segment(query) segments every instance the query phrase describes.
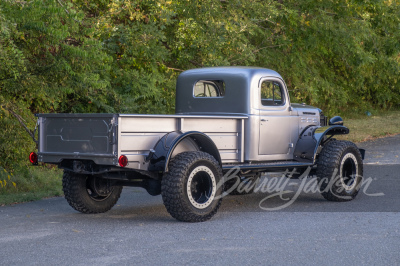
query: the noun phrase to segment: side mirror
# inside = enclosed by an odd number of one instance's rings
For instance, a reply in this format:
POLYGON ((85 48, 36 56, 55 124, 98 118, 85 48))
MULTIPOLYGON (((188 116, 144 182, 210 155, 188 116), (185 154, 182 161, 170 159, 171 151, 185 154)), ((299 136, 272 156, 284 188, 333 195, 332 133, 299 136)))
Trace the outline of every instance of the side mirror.
POLYGON ((343 125, 343 123, 344 123, 342 118, 339 116, 334 116, 336 117, 332 117, 329 121, 329 125, 343 125))

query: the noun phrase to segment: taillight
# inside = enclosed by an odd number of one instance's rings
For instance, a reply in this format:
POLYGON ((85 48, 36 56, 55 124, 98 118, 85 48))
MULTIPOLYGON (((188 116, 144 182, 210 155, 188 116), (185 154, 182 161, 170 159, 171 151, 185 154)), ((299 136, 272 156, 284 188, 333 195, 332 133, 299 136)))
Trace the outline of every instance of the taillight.
POLYGON ((126 156, 125 155, 121 155, 119 158, 119 162, 118 160, 120 166, 122 167, 126 167, 128 164, 128 160, 126 156))
POLYGON ((38 163, 38 157, 36 153, 35 152, 31 152, 29 156, 29 160, 33 165, 37 165, 38 163))

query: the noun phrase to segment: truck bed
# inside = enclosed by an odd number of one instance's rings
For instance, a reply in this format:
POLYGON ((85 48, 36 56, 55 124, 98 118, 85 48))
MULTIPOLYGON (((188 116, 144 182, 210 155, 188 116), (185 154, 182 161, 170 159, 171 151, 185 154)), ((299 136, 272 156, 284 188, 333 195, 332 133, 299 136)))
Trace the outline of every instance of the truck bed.
POLYGON ((39 122, 39 133, 40 145, 38 153, 39 161, 50 163, 59 163, 65 159, 91 160, 100 165, 111 165, 118 166, 118 159, 121 154, 127 156, 129 163, 127 168, 147 170, 148 165, 145 159, 160 139, 169 132, 178 131, 182 132, 197 131, 203 132, 213 140, 219 150, 223 163, 233 163, 242 162, 244 158, 244 137, 243 133, 245 116, 212 116, 190 115, 164 115, 110 114, 38 114, 39 122))
POLYGON ((105 165, 111 165, 115 164, 115 159, 117 151, 117 133, 116 122, 119 115, 111 114, 38 114, 39 124, 39 144, 38 151, 39 161, 50 163, 58 163, 65 159, 84 159, 93 160, 96 164, 105 165))

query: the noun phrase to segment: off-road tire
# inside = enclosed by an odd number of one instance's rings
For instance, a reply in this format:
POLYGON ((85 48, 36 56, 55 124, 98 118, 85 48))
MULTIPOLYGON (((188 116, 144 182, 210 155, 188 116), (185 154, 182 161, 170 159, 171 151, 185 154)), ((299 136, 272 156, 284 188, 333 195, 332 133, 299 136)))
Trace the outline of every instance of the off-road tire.
MULTIPOLYGON (((92 192, 91 186, 92 182, 95 182, 94 177, 90 175, 85 175, 73 173, 74 172, 64 171, 62 182, 64 195, 67 201, 71 207, 80 212, 88 214, 95 213, 103 213, 111 209, 117 202, 120 196, 122 190, 122 186, 110 186, 104 194, 99 194, 97 195, 92 192)), ((96 182, 104 182, 100 184, 106 184, 107 180, 102 179, 100 180, 96 180, 96 182)))
POLYGON ((219 184, 222 177, 222 170, 215 158, 207 153, 199 151, 193 152, 184 152, 177 155, 169 162, 169 171, 163 175, 161 184, 162 198, 165 206, 170 215, 179 221, 192 222, 202 222, 208 220, 214 216, 221 204, 222 199, 223 185, 219 184), (208 197, 205 196, 207 193, 208 197))
POLYGON ((326 199, 330 201, 336 201, 338 202, 349 201, 355 198, 360 188, 363 174, 363 165, 361 153, 354 143, 347 141, 340 141, 334 140, 327 143, 323 148, 318 158, 317 169, 317 177, 320 188, 321 195, 326 199))

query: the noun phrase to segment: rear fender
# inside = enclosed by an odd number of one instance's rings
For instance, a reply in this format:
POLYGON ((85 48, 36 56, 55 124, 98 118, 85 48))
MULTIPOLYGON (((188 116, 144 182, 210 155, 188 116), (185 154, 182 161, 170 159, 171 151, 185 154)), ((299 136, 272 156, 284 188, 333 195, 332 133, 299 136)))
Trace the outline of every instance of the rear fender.
POLYGON ((305 128, 300 135, 294 152, 294 160, 302 162, 310 162, 315 163, 318 152, 319 147, 329 140, 332 136, 337 135, 348 134, 350 130, 346 127, 341 125, 334 125, 332 126, 326 126, 322 127, 316 126, 310 126, 305 128))
POLYGON ((145 161, 149 161, 148 171, 168 172, 168 165, 171 159, 176 155, 182 152, 191 151, 203 151, 208 153, 214 157, 218 161, 220 165, 222 164, 220 155, 218 150, 214 142, 205 134, 200 132, 194 131, 187 132, 183 133, 178 131, 174 131, 169 133, 164 136, 157 142, 155 146, 150 152, 145 161))

